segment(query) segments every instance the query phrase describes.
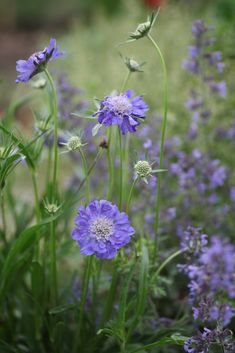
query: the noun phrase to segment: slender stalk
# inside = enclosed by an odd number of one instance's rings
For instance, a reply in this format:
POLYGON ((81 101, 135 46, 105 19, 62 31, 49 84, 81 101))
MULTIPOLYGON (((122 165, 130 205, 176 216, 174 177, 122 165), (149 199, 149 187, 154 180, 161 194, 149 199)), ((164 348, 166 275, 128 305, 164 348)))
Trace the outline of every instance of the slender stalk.
POLYGON ((88 205, 90 199, 89 186, 89 181, 88 168, 86 159, 84 154, 81 148, 79 148, 79 152, 82 160, 84 173, 85 180, 86 186, 86 199, 88 205))
POLYGON ((164 261, 163 262, 159 267, 158 269, 153 276, 154 279, 158 277, 161 272, 166 266, 167 265, 174 259, 185 252, 187 250, 183 250, 181 249, 177 251, 171 255, 164 261))
POLYGON ((1 191, 0 200, 1 206, 2 218, 2 222, 3 230, 2 235, 3 241, 5 245, 7 244, 6 235, 7 225, 5 211, 5 200, 4 196, 3 191, 1 191))
MULTIPOLYGON (((168 86, 167 71, 165 61, 163 56, 159 47, 155 41, 150 34, 147 34, 148 38, 153 45, 156 50, 157 54, 160 58, 162 66, 163 72, 163 78, 164 100, 164 111, 163 116, 161 136, 160 149, 160 158, 159 169, 163 169, 164 153, 164 148, 165 136, 167 121, 168 98, 168 86)), ((160 172, 158 175, 157 185, 156 206, 155 223, 154 228, 155 234, 155 238, 153 258, 153 263, 156 259, 156 258, 159 246, 159 239, 158 232, 159 224, 160 204, 161 198, 160 194, 161 190, 161 179, 162 177, 160 172)))
POLYGON ((77 348, 80 343, 81 345, 81 332, 84 314, 86 301, 88 292, 89 282, 91 274, 92 268, 93 256, 88 256, 90 257, 86 258, 86 262, 85 269, 82 281, 82 289, 80 307, 78 324, 76 336, 73 352, 77 352, 77 348))
POLYGON ((55 200, 56 193, 57 189, 57 184, 58 164, 58 122, 57 103, 57 99, 56 92, 52 77, 47 69, 45 69, 45 73, 49 81, 51 87, 53 98, 53 108, 54 128, 54 140, 53 144, 54 154, 53 176, 52 180, 53 194, 53 199, 55 200))
POLYGON ((131 72, 129 69, 125 77, 122 85, 121 88, 120 92, 123 93, 124 89, 125 91, 126 86, 131 74, 131 72))
POLYGON ((51 172, 50 174, 51 168, 52 152, 52 150, 50 146, 48 146, 48 152, 47 165, 46 180, 46 184, 47 186, 50 182, 50 178, 51 172))
POLYGON ((128 181, 129 163, 129 152, 130 138, 130 134, 127 134, 126 137, 124 152, 124 169, 123 182, 124 186, 123 187, 123 191, 124 197, 126 197, 127 191, 128 181))
POLYGON ((32 180, 34 193, 35 203, 35 212, 37 223, 39 223, 40 219, 40 209, 39 198, 37 182, 36 178, 36 174, 33 170, 32 172, 32 180))
MULTIPOLYGON (((35 204, 35 212, 37 224, 40 222, 41 215, 40 208, 39 200, 38 187, 36 178, 36 174, 35 171, 31 171, 33 187, 34 192, 35 204)), ((35 256, 36 254, 36 259, 39 260, 39 243, 37 240, 36 245, 36 251, 35 256)), ((38 238, 39 233, 37 231, 36 236, 38 238)))
POLYGON ((113 162, 111 156, 111 149, 112 131, 112 126, 109 127, 108 140, 107 158, 108 162, 108 173, 109 177, 108 186, 108 190, 107 199, 110 200, 112 196, 113 184, 113 162))
MULTIPOLYGON (((123 179, 124 177, 123 184, 123 190, 124 198, 126 195, 127 183, 128 177, 128 173, 129 167, 128 169, 129 159, 129 147, 130 137, 127 133, 125 146, 124 153, 124 172, 123 179)), ((131 75, 131 71, 129 69, 124 79, 121 89, 121 93, 123 93, 126 88, 128 82, 131 75)))
POLYGON ((130 212, 129 211, 130 206, 132 198, 134 188, 138 180, 138 176, 137 178, 135 178, 132 184, 129 194, 127 203, 126 208, 126 213, 130 212))
POLYGON ((122 209, 123 191, 123 155, 122 142, 122 138, 120 129, 118 126, 118 130, 119 148, 120 163, 119 168, 119 207, 120 211, 122 209))
POLYGON ((118 280, 118 274, 117 267, 117 263, 114 263, 112 276, 112 280, 105 305, 102 319, 101 323, 101 327, 103 327, 103 326, 109 318, 112 310, 114 298, 115 298, 116 291, 118 280))
POLYGON ((51 300, 53 305, 56 305, 58 297, 57 284, 57 273, 56 258, 56 254, 55 227, 55 223, 54 221, 50 223, 50 284, 51 300))
MULTIPOLYGON (((45 69, 45 73, 47 77, 51 87, 53 98, 53 108, 54 130, 54 139, 53 143, 54 157, 53 169, 52 186, 52 202, 56 202, 57 186, 58 162, 58 122, 57 103, 57 99, 56 92, 52 77, 47 69, 45 69)), ((57 286, 57 278, 56 255, 56 240, 55 236, 56 221, 52 221, 50 228, 51 232, 50 237, 50 275, 51 295, 52 303, 55 305, 57 302, 58 295, 57 286)))

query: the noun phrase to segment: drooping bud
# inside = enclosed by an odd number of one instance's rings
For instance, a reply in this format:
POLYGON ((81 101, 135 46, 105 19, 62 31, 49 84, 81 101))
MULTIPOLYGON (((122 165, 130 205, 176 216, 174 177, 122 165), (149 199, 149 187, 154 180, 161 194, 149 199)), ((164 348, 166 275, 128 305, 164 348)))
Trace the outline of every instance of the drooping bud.
POLYGON ((32 87, 36 89, 42 89, 46 86, 47 82, 48 81, 44 78, 40 78, 32 82, 32 87))
POLYGON ((151 16, 147 18, 147 21, 142 23, 138 25, 135 31, 131 33, 130 34, 128 39, 131 41, 133 40, 137 40, 144 37, 145 36, 147 36, 150 31, 151 30, 158 15, 159 10, 156 14, 152 14, 151 16))
POLYGON ((125 57, 124 61, 126 66, 127 66, 128 69, 132 72, 143 72, 143 70, 141 70, 141 67, 145 64, 143 63, 140 64, 131 58, 125 57))

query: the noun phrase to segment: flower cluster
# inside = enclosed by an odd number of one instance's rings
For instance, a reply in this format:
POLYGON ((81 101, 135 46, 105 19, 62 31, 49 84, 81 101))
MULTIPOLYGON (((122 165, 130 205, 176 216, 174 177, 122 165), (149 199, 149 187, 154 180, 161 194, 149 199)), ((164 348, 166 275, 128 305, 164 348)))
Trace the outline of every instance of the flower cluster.
POLYGON ((200 254, 205 248, 208 242, 207 239, 207 235, 202 233, 201 229, 190 226, 188 226, 187 230, 183 232, 183 233, 180 238, 180 243, 182 250, 186 250, 195 255, 196 256, 200 254))
POLYGON ((213 51, 211 48, 216 39, 210 35, 214 29, 206 26, 203 21, 197 20, 192 25, 192 33, 195 41, 188 48, 189 59, 183 62, 183 68, 192 74, 198 76, 202 83, 198 91, 194 89, 190 91, 190 96, 186 104, 187 109, 192 113, 192 122, 188 133, 190 138, 196 138, 198 134, 198 123, 201 121, 206 124, 211 115, 211 111, 205 98, 205 90, 225 98, 227 89, 225 81, 219 79, 219 76, 223 73, 224 65, 222 61, 222 53, 219 51, 213 51))
POLYGON ((104 99, 100 104, 99 110, 92 115, 98 117, 98 123, 107 126, 118 125, 120 128, 123 135, 127 134, 128 132, 133 133, 140 124, 139 119, 145 119, 145 114, 148 109, 148 105, 144 102, 141 96, 133 97, 135 93, 131 90, 126 90, 123 94, 107 96, 104 99))
POLYGON ((95 254, 98 258, 107 259, 113 259, 119 249, 129 243, 135 232, 129 222, 127 214, 118 210, 117 206, 105 200, 91 202, 87 207, 83 206, 79 208, 79 213, 75 220, 76 227, 72 233, 72 238, 78 242, 82 254, 87 255, 95 254))
POLYGON ((223 346, 223 352, 226 353, 230 353, 234 352, 235 348, 235 344, 233 340, 232 339, 232 332, 226 329, 224 330, 219 330, 217 329, 211 330, 207 328, 204 328, 203 332, 198 332, 198 334, 192 337, 185 342, 184 346, 185 352, 192 353, 209 353, 210 351, 210 347, 216 345, 221 347, 221 343, 223 346))
MULTIPOLYGON (((191 338, 185 343, 185 352, 207 352, 211 344, 217 342, 227 344, 221 338, 226 331, 224 329, 231 321, 235 314, 234 310, 228 300, 235 298, 235 260, 234 255, 235 247, 225 240, 221 240, 221 238, 214 236, 211 240, 211 246, 204 247, 204 251, 195 253, 196 257, 193 262, 178 267, 189 277, 189 301, 193 307, 194 319, 199 320, 204 324, 207 323, 216 325, 216 328, 212 331, 205 328, 203 333, 199 332, 198 335, 191 338), (228 298, 227 302, 221 301, 221 298, 228 298)), ((187 243, 189 237, 187 233, 186 238, 187 243)))

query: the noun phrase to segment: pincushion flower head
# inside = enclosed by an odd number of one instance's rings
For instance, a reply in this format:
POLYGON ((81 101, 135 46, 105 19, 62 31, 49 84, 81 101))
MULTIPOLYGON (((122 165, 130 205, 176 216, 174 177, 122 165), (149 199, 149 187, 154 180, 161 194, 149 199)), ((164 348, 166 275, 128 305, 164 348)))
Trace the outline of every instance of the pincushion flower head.
POLYGON ((79 208, 78 215, 75 219, 75 223, 77 226, 72 233, 72 238, 78 242, 82 254, 89 256, 95 254, 98 258, 105 259, 110 259, 114 258, 120 248, 129 243, 135 232, 129 221, 127 214, 119 211, 117 206, 106 200, 94 200, 86 207, 82 206, 79 208))
POLYGON ((127 134, 128 132, 133 133, 140 124, 139 119, 145 119, 145 114, 148 109, 148 105, 144 102, 141 96, 134 96, 134 92, 132 90, 128 90, 121 94, 115 94, 105 97, 103 101, 100 104, 100 109, 92 116, 97 116, 99 124, 108 126, 113 125, 118 125, 120 128, 123 135, 127 134))
POLYGON ((16 83, 25 82, 29 81, 32 77, 41 72, 45 70, 48 62, 55 59, 65 54, 59 50, 56 46, 56 41, 55 39, 51 39, 49 45, 42 51, 37 52, 33 54, 26 60, 18 60, 16 63, 16 69, 19 73, 19 74, 16 80, 16 83))

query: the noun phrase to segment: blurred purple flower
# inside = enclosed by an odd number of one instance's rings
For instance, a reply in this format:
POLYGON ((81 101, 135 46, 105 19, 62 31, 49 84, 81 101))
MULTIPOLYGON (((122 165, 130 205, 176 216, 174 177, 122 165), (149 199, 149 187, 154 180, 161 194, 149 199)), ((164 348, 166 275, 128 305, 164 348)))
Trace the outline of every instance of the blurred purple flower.
POLYGON ((61 56, 64 55, 64 52, 60 52, 58 48, 56 46, 56 41, 55 39, 51 39, 48 47, 47 47, 42 51, 40 51, 31 55, 28 60, 18 60, 16 63, 16 69, 19 73, 19 74, 16 80, 16 83, 29 81, 31 78, 40 72, 44 71, 48 62, 52 60, 56 59, 61 56))
POLYGON ((226 82, 224 81, 220 81, 222 82, 213 82, 209 84, 211 85, 209 85, 212 92, 217 93, 222 97, 225 97, 227 93, 227 89, 226 82))
POLYGON ((191 226, 188 226, 186 231, 184 231, 182 235, 180 237, 180 243, 181 249, 186 250, 187 250, 191 253, 192 253, 196 256, 203 252, 208 242, 207 238, 209 237, 205 234, 203 234, 200 228, 196 228, 191 226))

